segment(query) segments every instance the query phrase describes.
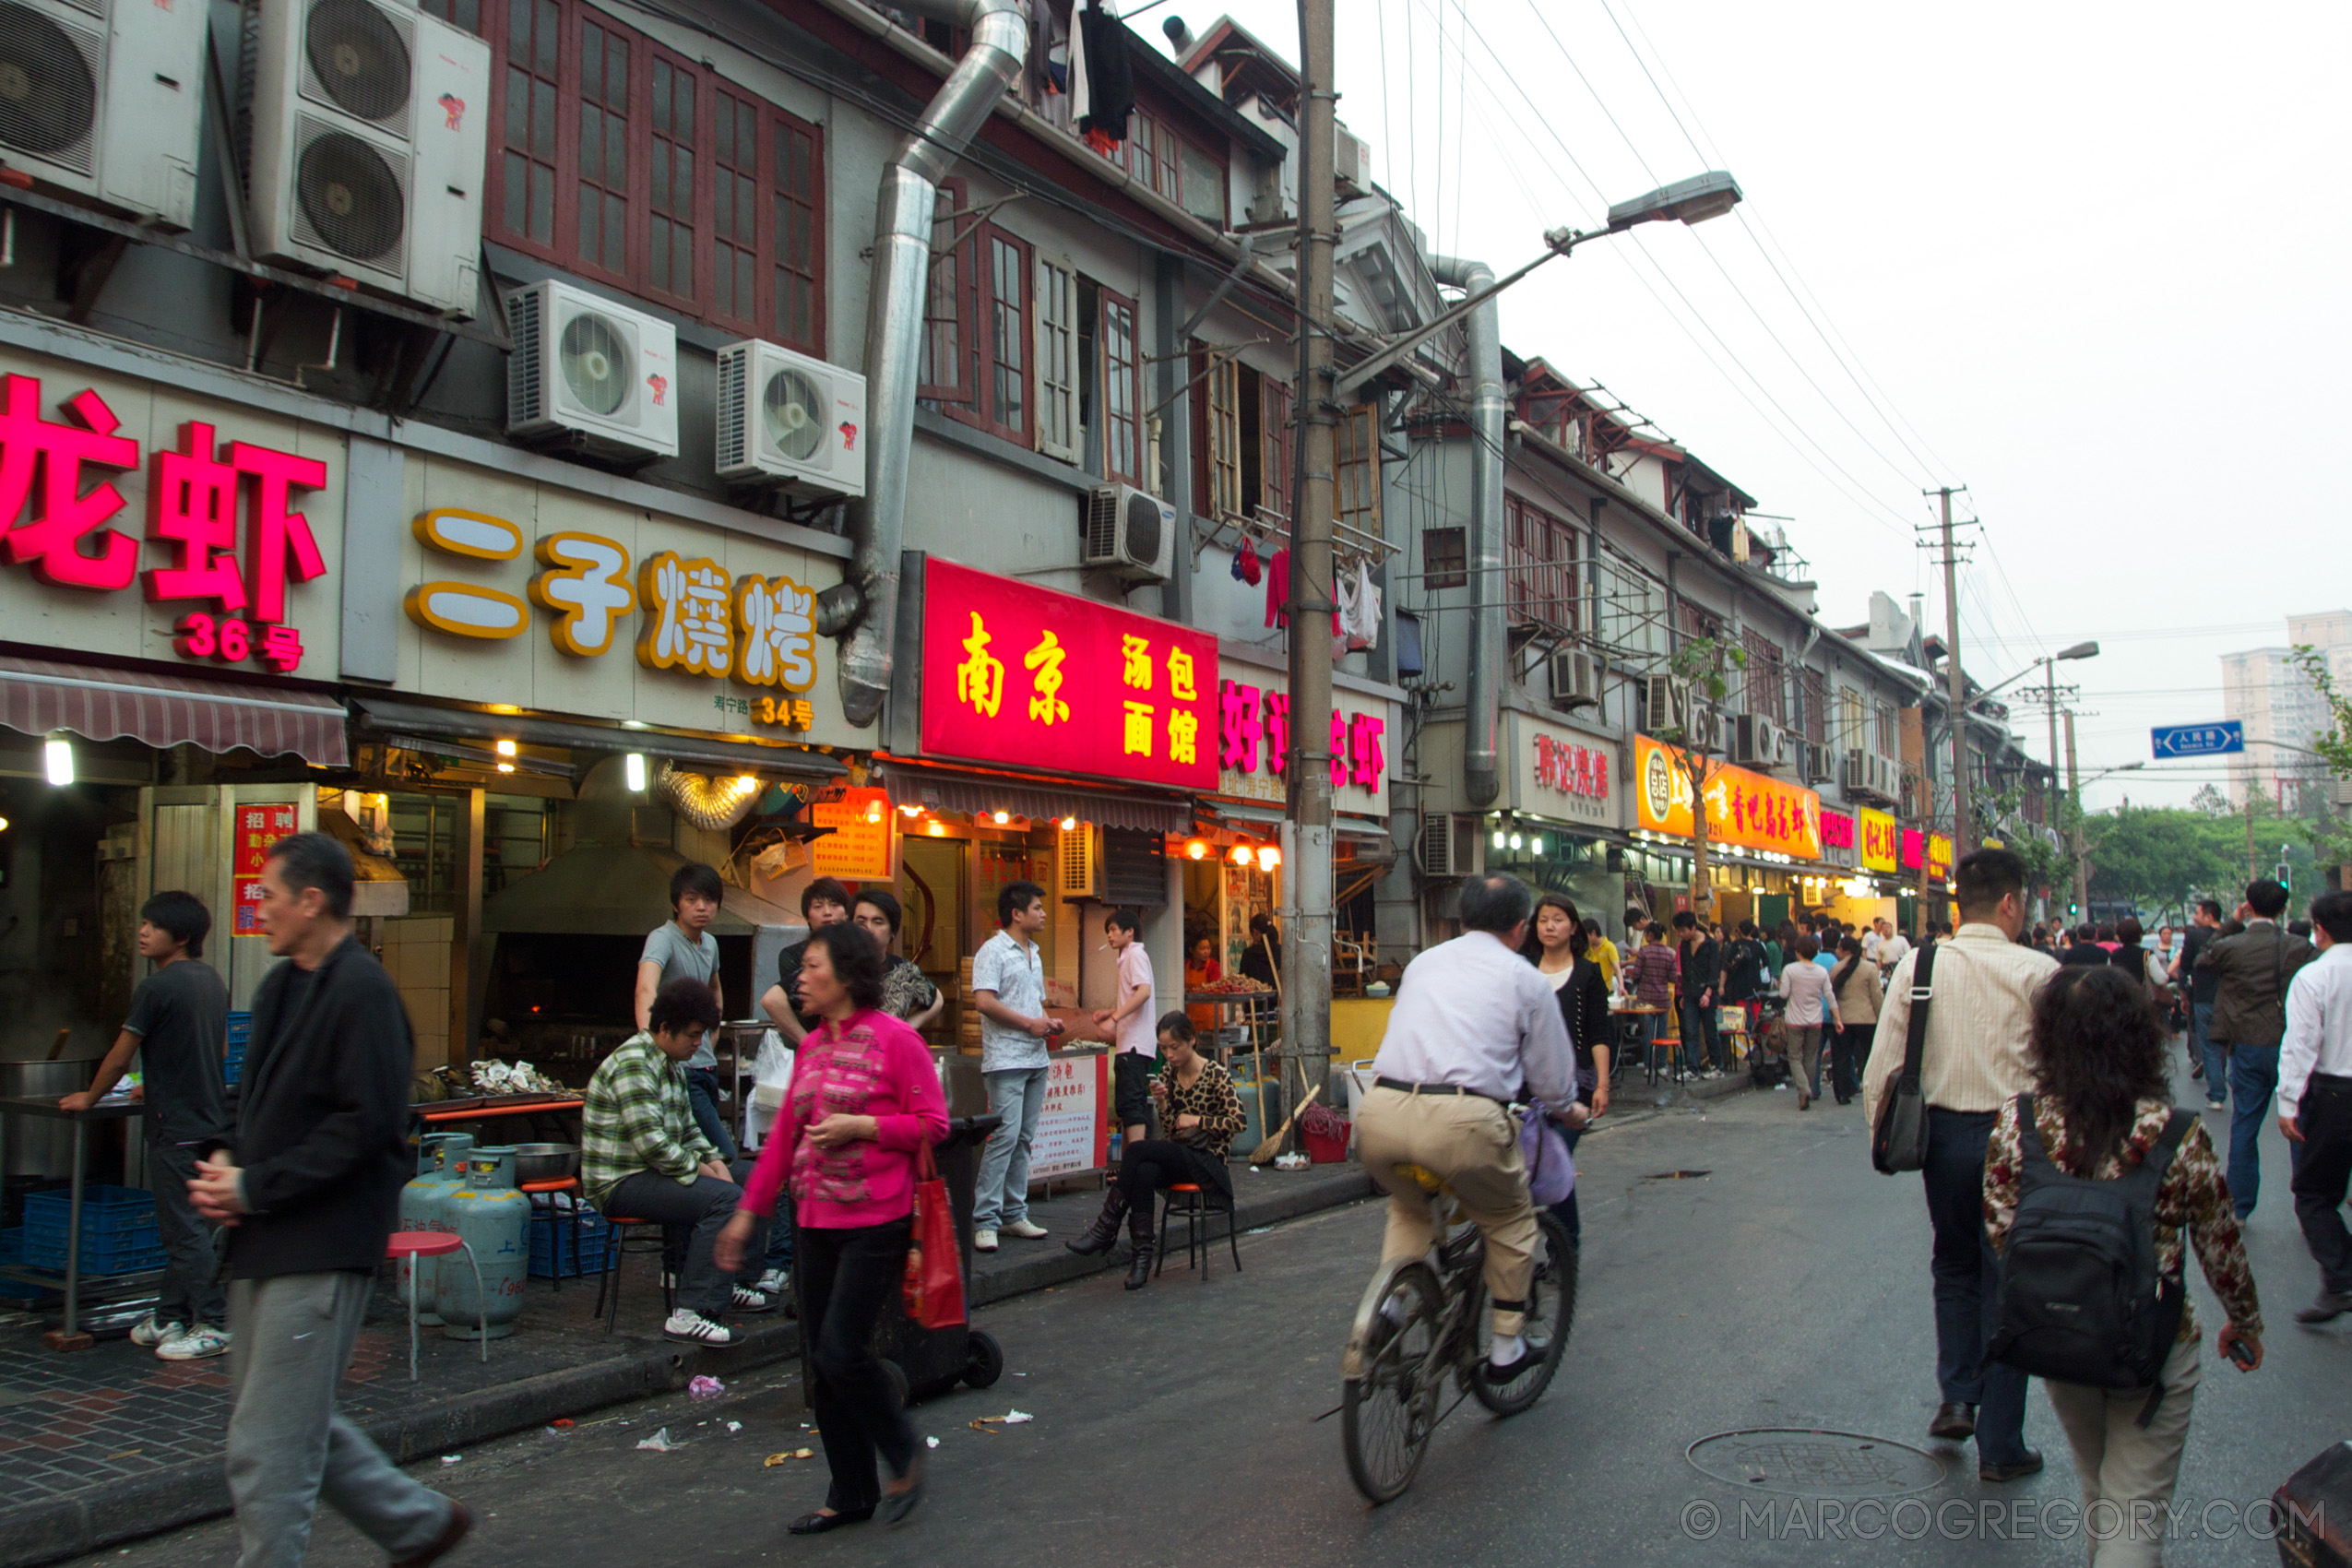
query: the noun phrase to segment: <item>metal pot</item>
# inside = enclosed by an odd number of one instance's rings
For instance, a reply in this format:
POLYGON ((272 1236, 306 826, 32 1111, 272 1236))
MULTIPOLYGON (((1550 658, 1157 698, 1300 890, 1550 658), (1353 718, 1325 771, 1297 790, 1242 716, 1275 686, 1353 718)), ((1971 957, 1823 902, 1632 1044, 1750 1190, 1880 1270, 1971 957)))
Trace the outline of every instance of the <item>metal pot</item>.
MULTIPOLYGON (((61 1179, 70 1177, 74 1131, 70 1123, 58 1119, 12 1114, 6 1117, 5 1136, 6 1175, 61 1179)), ((53 1099, 89 1088, 100 1058, 53 1061, 22 1060, 0 1061, 0 1095, 53 1099)))
POLYGON ((576 1174, 581 1158, 578 1146, 560 1143, 527 1143, 512 1146, 516 1185, 564 1179, 576 1174))

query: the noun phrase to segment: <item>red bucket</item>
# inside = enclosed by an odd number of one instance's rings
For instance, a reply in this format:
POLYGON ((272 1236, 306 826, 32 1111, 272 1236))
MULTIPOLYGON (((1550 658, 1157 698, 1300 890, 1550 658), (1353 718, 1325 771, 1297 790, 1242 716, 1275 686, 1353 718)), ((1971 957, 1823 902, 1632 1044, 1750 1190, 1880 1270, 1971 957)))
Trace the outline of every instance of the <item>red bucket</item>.
POLYGON ((1350 1130, 1350 1123, 1344 1119, 1336 1121, 1336 1131, 1327 1133, 1301 1127, 1302 1145, 1313 1164, 1342 1163, 1348 1158, 1350 1130))

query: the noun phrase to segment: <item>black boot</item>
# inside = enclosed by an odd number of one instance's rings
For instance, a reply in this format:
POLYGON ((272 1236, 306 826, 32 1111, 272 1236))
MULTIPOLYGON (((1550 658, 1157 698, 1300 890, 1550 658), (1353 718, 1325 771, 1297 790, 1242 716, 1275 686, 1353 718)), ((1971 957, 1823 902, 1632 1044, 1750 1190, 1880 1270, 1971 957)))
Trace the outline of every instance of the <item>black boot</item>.
POLYGON ((1127 1215, 1129 1205, 1123 1190, 1114 1182, 1108 1190, 1105 1204, 1099 1215, 1081 1236, 1065 1243, 1067 1250, 1081 1255, 1097 1255, 1110 1251, 1114 1246, 1120 1221, 1127 1215))
POLYGON ((1155 1253, 1155 1238, 1152 1220, 1152 1205, 1146 1204, 1131 1210, 1127 1218, 1133 1259, 1123 1288, 1129 1290, 1140 1289, 1149 1283, 1155 1253))

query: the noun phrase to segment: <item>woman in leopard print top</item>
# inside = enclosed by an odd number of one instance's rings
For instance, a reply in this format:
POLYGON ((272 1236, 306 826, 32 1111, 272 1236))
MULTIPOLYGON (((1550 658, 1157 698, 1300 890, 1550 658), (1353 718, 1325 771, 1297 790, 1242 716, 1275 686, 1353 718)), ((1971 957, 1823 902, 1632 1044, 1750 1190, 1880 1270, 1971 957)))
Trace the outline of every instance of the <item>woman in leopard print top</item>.
POLYGON ((1154 1250, 1154 1194, 1177 1184, 1189 1183, 1219 1193, 1229 1205, 1233 1187, 1224 1160, 1232 1140, 1244 1124, 1243 1109, 1224 1066, 1194 1050, 1195 1029, 1182 1010, 1166 1013, 1157 1023, 1161 1071, 1151 1086, 1163 1137, 1126 1143, 1101 1214, 1085 1234, 1066 1246, 1082 1256, 1106 1253, 1114 1245, 1120 1218, 1126 1218, 1134 1256, 1125 1288, 1138 1289, 1148 1282, 1154 1250))
MULTIPOLYGON (((2029 1059, 2037 1079, 2033 1110, 2040 1145, 2052 1163, 2075 1177, 2111 1181, 2139 1165, 2164 1133, 2175 1109, 2166 1074, 2167 1033, 2146 989, 2121 968, 2081 967, 2058 970, 2035 995, 2029 1059)), ((2087 1516, 2102 1497, 2116 1505, 2115 1516, 2127 1531, 2140 1531, 2144 1519, 2162 1522, 2177 1482, 2200 1368, 2200 1331, 2184 1301, 2178 1338, 2159 1374, 2163 1395, 2144 1426, 2150 1389, 2122 1390, 2045 1379, 2042 1384, 2069 1438, 2087 1516)), ((2151 1227, 2158 1267, 2177 1278, 2191 1243, 2227 1319, 2215 1338, 2217 1354, 2242 1345, 2251 1372, 2262 1360, 2260 1307, 2224 1176, 2204 1125, 2191 1123, 2156 1191, 2151 1227)), ((1983 1187, 1986 1229, 1994 1250, 2005 1253, 2019 1201, 2023 1164, 2019 1098, 2003 1106, 1987 1151, 1983 1187)), ((2160 1540, 2134 1534, 2115 1559, 2156 1563, 2160 1540)))

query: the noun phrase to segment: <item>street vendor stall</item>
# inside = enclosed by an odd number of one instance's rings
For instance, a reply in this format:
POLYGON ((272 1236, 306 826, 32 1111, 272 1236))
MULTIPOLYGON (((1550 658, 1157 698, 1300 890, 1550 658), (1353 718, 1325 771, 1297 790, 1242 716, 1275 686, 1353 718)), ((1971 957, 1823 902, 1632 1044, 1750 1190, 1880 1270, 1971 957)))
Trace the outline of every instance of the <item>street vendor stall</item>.
MULTIPOLYGON (((82 1111, 65 1111, 55 1099, 42 1096, 14 1096, 0 1099, 0 1146, 5 1145, 5 1130, 10 1117, 26 1116, 64 1121, 72 1128, 72 1154, 61 1264, 55 1267, 37 1265, 30 1260, 0 1267, 0 1277, 41 1289, 63 1291, 63 1314, 58 1326, 43 1334, 43 1344, 53 1352, 89 1348, 95 1342, 81 1322, 85 1252, 87 1134, 90 1123, 139 1118, 153 1109, 141 1100, 112 1095, 82 1111)), ((158 1268, 108 1272, 99 1291, 109 1300, 148 1293, 160 1277, 158 1268)), ((6 1146, 0 1146, 0 1168, 5 1168, 6 1146)), ((154 1229, 149 1207, 148 1231, 154 1229)))

